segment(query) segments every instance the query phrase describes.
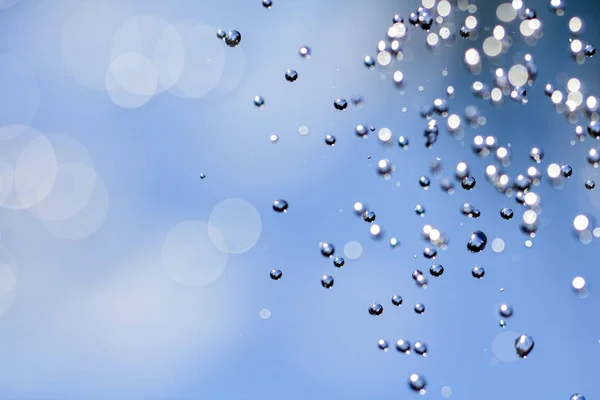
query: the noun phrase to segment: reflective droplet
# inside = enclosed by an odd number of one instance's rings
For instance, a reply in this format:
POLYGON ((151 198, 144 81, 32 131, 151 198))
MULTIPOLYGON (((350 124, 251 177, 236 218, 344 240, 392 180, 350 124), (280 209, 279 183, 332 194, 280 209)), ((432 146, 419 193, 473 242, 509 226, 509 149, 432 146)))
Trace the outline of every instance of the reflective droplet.
POLYGON ((397 14, 395 14, 393 18, 393 23, 404 23, 404 19, 401 15, 397 14))
POLYGON ((541 163, 542 160, 544 156, 544 151, 537 147, 533 147, 530 151, 529 154, 530 158, 537 163, 541 163))
POLYGON ((587 180, 585 183, 585 188, 589 190, 593 190, 595 187, 595 182, 592 180, 587 180))
POLYGON ((411 374, 409 378, 409 387, 414 391, 422 393, 425 389, 427 385, 427 383, 424 377, 418 374, 411 374))
POLYGON ((279 213, 282 213, 287 211, 288 207, 288 202, 285 200, 275 200, 273 204, 273 210, 279 213))
POLYGON ((521 334, 515 341, 515 348, 518 356, 522 358, 526 358, 530 354, 534 347, 534 341, 532 337, 526 334, 521 334))
POLYGON ((421 176, 419 179, 419 182, 420 186, 426 189, 429 188, 431 182, 429 178, 425 176, 421 176))
POLYGON ((331 135, 326 135, 325 139, 325 143, 330 146, 334 146, 336 142, 336 140, 335 136, 331 135))
POLYGON ((441 277, 444 271, 444 267, 440 264, 433 264, 430 268, 430 274, 435 277, 441 277))
POLYGON ((500 212, 501 217, 506 220, 511 220, 514 214, 513 210, 507 207, 503 207, 500 212))
POLYGON ((461 180, 461 185, 463 189, 467 190, 471 190, 475 187, 476 183, 476 182, 475 178, 471 175, 468 175, 461 180))
POLYGON ((434 248, 426 247, 423 251, 423 255, 428 259, 433 259, 437 256, 437 252, 434 248))
POLYGON ((476 253, 481 251, 485 249, 487 242, 487 236, 483 232, 479 231, 474 231, 471 235, 467 244, 467 249, 471 252, 476 253))
POLYGON ((344 110, 346 109, 348 105, 347 100, 341 98, 337 98, 334 102, 334 108, 338 110, 344 110))
POLYGON ((587 57, 592 57, 595 55, 596 51, 595 47, 593 45, 589 44, 587 44, 584 48, 584 55, 587 57))
POLYGON ((370 222, 368 223, 374 222, 376 218, 376 214, 372 211, 365 211, 364 213, 363 211, 362 217, 365 222, 370 222))
POLYGON ((471 31, 466 26, 462 26, 459 31, 460 36, 464 38, 468 38, 470 35, 471 31))
POLYGON ((351 98, 352 103, 357 107, 360 108, 364 106, 364 100, 363 96, 357 95, 356 95, 351 98))
POLYGON ((590 136, 591 137, 595 139, 600 140, 600 122, 596 121, 592 121, 588 124, 587 129, 587 131, 590 136))
POLYGON ((418 341, 416 341, 413 346, 414 352, 422 356, 426 356, 427 352, 428 349, 426 344, 422 342, 418 341))
POLYGON ((394 294, 391 299, 392 304, 396 306, 400 306, 403 302, 403 298, 399 295, 398 294, 394 294))
POLYGON ((375 68, 375 59, 369 56, 366 56, 364 59, 364 63, 367 68, 371 69, 371 70, 375 68))
POLYGON ((523 17, 524 15, 525 19, 531 20, 536 18, 537 14, 535 10, 530 8, 526 8, 523 12, 523 17))
POLYGON ((272 7, 272 0, 262 0, 262 5, 266 8, 268 9, 272 7))
POLYGON ((281 279, 282 275, 282 271, 277 269, 272 269, 270 272, 270 276, 272 280, 277 280, 281 279))
POLYGON ((428 283, 427 277, 419 270, 414 270, 412 274, 412 277, 416 284, 422 288, 426 288, 428 283))
POLYGON ((586 400, 584 395, 578 394, 573 394, 570 398, 570 400, 586 400))
POLYGON ((566 7, 566 1, 564 0, 549 0, 549 6, 550 10, 556 15, 559 16, 565 15, 564 14, 566 7))
POLYGON ((362 138, 367 138, 369 131, 366 126, 361 125, 357 125, 355 131, 356 135, 362 138))
POLYGON ((418 204, 417 206, 416 204, 415 210, 416 214, 420 216, 424 216, 426 211, 424 207, 418 204))
POLYGON ((368 311, 370 315, 376 316, 380 316, 383 312, 383 307, 382 305, 377 303, 372 303, 368 310, 368 311))
POLYGON ((561 167, 561 173, 563 177, 567 178, 571 176, 572 174, 572 169, 569 165, 565 164, 564 163, 561 167))
POLYGON ((334 245, 326 242, 322 242, 320 245, 321 254, 325 257, 332 257, 335 252, 335 248, 334 245))
POLYGON ((321 283, 324 288, 329 289, 333 286, 334 282, 334 278, 330 275, 323 275, 323 276, 321 279, 321 283))
POLYGON ((510 318, 513 314, 513 310, 511 306, 507 304, 501 304, 499 308, 499 313, 501 317, 506 318, 510 318))
POLYGON ((235 47, 239 45, 241 41, 242 38, 240 32, 236 31, 237 30, 233 30, 228 32, 224 39, 227 46, 231 47, 235 47))
POLYGON ((344 258, 340 257, 335 257, 333 261, 334 266, 338 268, 340 268, 344 266, 345 262, 344 258))
POLYGON ((472 272, 472 276, 477 279, 480 279, 484 277, 485 273, 485 272, 484 268, 476 265, 473 269, 472 272))
POLYGON ((402 339, 398 339, 396 343, 396 348, 399 352, 403 353, 408 354, 410 353, 411 345, 412 344, 408 341, 402 339))
POLYGON ((255 106, 261 108, 263 107, 265 102, 264 100, 265 99, 260 96, 255 96, 254 98, 254 102, 255 106))
POLYGON ((416 303, 414 307, 414 311, 418 314, 423 314, 425 310, 425 306, 423 304, 419 303, 416 303))
POLYGON ((219 29, 218 29, 216 34, 218 39, 225 39, 226 35, 227 35, 226 31, 219 29))
POLYGON ((289 69, 285 71, 285 79, 290 82, 294 82, 296 81, 298 77, 298 73, 295 70, 289 69))
POLYGON ((299 52, 300 56, 306 59, 309 59, 311 56, 311 49, 307 46, 302 46, 301 48, 300 46, 299 52))
POLYGON ((378 342, 378 346, 381 350, 386 351, 388 350, 388 342, 386 340, 382 339, 381 338, 378 342))
POLYGON ((203 173, 201 173, 200 176, 201 179, 204 180, 206 179, 206 175, 203 173))
POLYGON ((390 160, 386 159, 383 159, 378 162, 377 167, 378 174, 384 176, 389 176, 393 171, 393 166, 390 160))
POLYGON ((409 144, 409 139, 403 136, 400 136, 398 139, 398 143, 401 148, 406 149, 408 148, 409 144))

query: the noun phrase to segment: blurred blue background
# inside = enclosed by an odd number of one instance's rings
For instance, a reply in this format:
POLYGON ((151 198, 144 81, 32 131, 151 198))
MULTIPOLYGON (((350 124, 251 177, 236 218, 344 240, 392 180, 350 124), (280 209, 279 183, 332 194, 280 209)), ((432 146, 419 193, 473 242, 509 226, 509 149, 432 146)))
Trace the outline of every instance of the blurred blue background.
MULTIPOLYGON (((543 23, 543 35, 533 47, 519 33, 520 18, 504 25, 513 45, 496 62, 485 57, 480 46, 496 24, 499 1, 475 1, 479 35, 430 51, 425 46, 426 33, 408 24, 410 40, 403 45, 404 59, 387 68, 366 69, 364 56, 375 57, 396 12, 406 17, 420 5, 417 1, 274 1, 270 10, 258 0, 232 2, 135 0, 0 0, 0 122, 0 204, 0 399, 396 399, 419 397, 406 384, 411 373, 422 374, 428 381, 426 397, 472 399, 543 398, 568 399, 574 392, 600 399, 600 322, 598 318, 599 237, 584 245, 573 233, 573 219, 582 213, 594 224, 600 220, 600 190, 587 191, 583 183, 600 175, 585 159, 589 150, 600 145, 589 137, 572 145, 576 125, 589 123, 583 116, 574 125, 556 111, 542 89, 547 82, 563 91, 568 78, 579 78, 585 95, 600 95, 597 56, 580 65, 569 55, 569 18, 579 15, 586 23, 580 40, 600 46, 600 4, 582 0, 570 0, 563 17, 551 13, 545 0, 527 0, 543 23), (493 155, 482 159, 470 150, 474 135, 495 136, 500 146, 509 146, 513 161, 505 170, 513 178, 534 165, 543 173, 540 185, 531 189, 543 198, 540 228, 529 249, 519 225, 525 209, 485 180, 485 167, 497 163, 493 155), (491 69, 521 63, 526 52, 533 54, 540 72, 523 105, 505 98, 499 107, 472 96, 471 85, 476 79, 493 86, 491 69), (465 127, 463 141, 448 134, 441 116, 439 142, 427 150, 422 133, 427 123, 418 112, 437 97, 447 99, 451 113, 463 116, 465 106, 475 104, 488 122, 479 128, 465 127), (458 161, 466 161, 478 183, 473 191, 442 192, 439 179, 452 178, 458 161), (440 229, 451 241, 432 261, 422 256, 425 242, 419 234, 425 223, 440 229), (381 240, 372 239, 368 225, 351 210, 356 201, 367 203, 385 232, 381 240), (382 126, 411 139, 408 149, 381 146, 376 133, 382 126), (545 169, 552 163, 569 163, 574 173, 558 188, 549 183, 545 169), (473 46, 481 50, 483 73, 474 77, 463 64, 464 51, 473 46), (535 348, 525 361, 516 357, 513 340, 524 332, 535 338, 535 348), (427 357, 396 352, 393 344, 400 339, 427 343, 427 357), (320 241, 332 243, 347 263, 339 270, 318 251, 320 241), (466 243, 473 230, 485 231, 489 243, 482 253, 467 253, 466 243), (243 41, 232 49, 216 38, 216 29, 239 30, 243 41), (336 111, 333 100, 362 94, 365 106, 336 111), (396 167, 389 181, 376 176, 377 160, 388 157, 396 167), (515 314, 500 328, 498 306, 506 301, 515 314), (574 294, 570 281, 580 275, 587 283, 587 296, 574 294), (419 288, 410 276, 415 268, 427 273, 428 288, 419 288), (465 201, 481 210, 481 218, 468 218, 459 212, 465 201), (354 134, 357 123, 377 128, 365 141, 354 134), (542 164, 534 164, 527 154, 534 145, 545 150, 542 164), (287 213, 275 214, 271 205, 279 198, 290 202, 287 213), (392 83, 391 71, 402 70, 406 82, 400 90, 392 83), (428 167, 436 157, 442 158, 443 172, 436 178, 428 167), (434 261, 445 266, 444 276, 433 278, 428 271, 434 261), (372 302, 382 303, 385 312, 377 318, 366 312, 372 302), (335 285, 328 291, 319 284, 322 274, 334 275, 335 285), (505 205, 516 211, 513 220, 503 220, 498 213, 505 205), (481 281, 470 276, 475 264, 487 269, 481 281), (401 307, 393 307, 389 298, 396 292, 405 299, 401 307), (310 59, 301 58, 297 51, 304 44, 313 50, 310 59), (294 84, 283 77, 288 67, 299 72, 294 84), (491 243, 498 237, 506 243, 503 251, 493 251, 491 243), (432 178, 430 190, 419 187, 420 175, 432 178), (272 268, 284 271, 280 282, 268 278, 272 268), (328 133, 338 138, 333 148, 323 141, 328 133), (421 316, 412 311, 418 301, 427 307, 421 316), (266 100, 263 109, 252 104, 257 94, 266 100), (381 338, 391 345, 386 353, 376 346, 381 338), (453 85, 457 96, 448 100, 445 88, 453 85), (427 209, 422 218, 413 211, 418 203, 427 209), (400 248, 390 248, 390 237, 400 240, 400 248)), ((457 10, 448 19, 456 33, 469 13, 457 10)))

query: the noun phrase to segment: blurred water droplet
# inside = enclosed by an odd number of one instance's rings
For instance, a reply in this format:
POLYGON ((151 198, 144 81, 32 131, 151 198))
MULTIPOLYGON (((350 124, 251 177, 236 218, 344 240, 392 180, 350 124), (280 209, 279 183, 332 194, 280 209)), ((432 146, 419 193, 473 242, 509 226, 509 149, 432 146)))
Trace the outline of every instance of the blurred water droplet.
POLYGON ((424 377, 418 374, 411 374, 409 378, 409 387, 414 391, 424 394, 425 388, 426 390, 427 383, 424 377))
POLYGON ((299 53, 301 57, 306 59, 310 59, 312 53, 310 47, 307 46, 303 46, 299 48, 299 53))
POLYGON ((411 345, 412 344, 408 341, 402 339, 398 339, 396 343, 396 348, 399 352, 403 353, 408 354, 410 353, 411 345))
POLYGON ((500 316, 504 318, 508 318, 512 317, 513 313, 513 311, 512 307, 508 304, 501 304, 499 308, 499 312, 500 316))
POLYGON ((272 7, 272 0, 262 0, 262 5, 266 8, 268 9, 272 7))
POLYGON ((385 340, 384 339, 380 339, 378 342, 378 346, 381 350, 386 351, 388 351, 388 342, 385 340))
POLYGON ((415 208, 415 210, 416 214, 420 216, 424 216, 426 211, 424 207, 418 204, 415 208))
POLYGON ((206 175, 203 173, 201 173, 200 176, 201 179, 204 180, 206 179, 206 175))
POLYGON ((254 103, 256 107, 262 108, 264 106, 265 102, 263 97, 259 96, 255 96, 254 99, 254 103))
POLYGON ((422 342, 418 341, 416 341, 413 346, 414 352, 422 356, 426 356, 427 354, 428 348, 426 344, 422 342))
POLYGON ((578 394, 573 394, 570 398, 570 400, 586 400, 584 395, 578 394))
POLYGON ((225 39, 227 32, 223 30, 219 29, 218 29, 216 34, 218 39, 225 39))

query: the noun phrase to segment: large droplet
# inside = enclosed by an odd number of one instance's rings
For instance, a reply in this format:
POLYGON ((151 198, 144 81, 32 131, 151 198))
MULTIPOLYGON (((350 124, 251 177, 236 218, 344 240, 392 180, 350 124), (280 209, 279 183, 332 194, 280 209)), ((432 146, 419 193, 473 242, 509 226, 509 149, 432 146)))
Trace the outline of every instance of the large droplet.
POLYGON ((386 351, 388 350, 388 342, 386 340, 382 339, 381 338, 378 342, 378 346, 381 350, 386 351))
POLYGON ((515 348, 518 356, 522 358, 526 358, 534 348, 534 341, 532 337, 526 334, 521 334, 515 341, 515 348))
POLYGON ((411 374, 409 378, 409 387, 414 391, 424 393, 421 391, 424 391, 427 385, 427 383, 424 377, 418 374, 411 374))
POLYGON ((279 213, 283 213, 287 211, 288 207, 288 202, 285 200, 275 200, 273 204, 273 210, 279 213))
POLYGON ((403 302, 403 298, 399 295, 398 294, 394 294, 391 299, 392 304, 396 306, 400 306, 403 302))
POLYGON ((340 268, 344 266, 345 262, 344 258, 340 257, 335 257, 333 261, 334 266, 338 268, 340 268))
POLYGON ((272 280, 277 280, 281 279, 282 275, 282 271, 278 269, 272 269, 270 272, 270 276, 272 280))
POLYGON ((514 214, 513 210, 507 207, 505 207, 501 209, 500 214, 503 219, 508 220, 512 219, 512 218, 514 214))
POLYGON ((295 70, 289 69, 287 71, 286 69, 285 76, 286 80, 290 82, 294 82, 296 81, 298 77, 298 73, 295 70))
POLYGON ((411 345, 412 344, 408 341, 402 339, 398 339, 396 343, 396 349, 400 352, 407 354, 410 353, 411 345))
POLYGON ((467 244, 467 249, 471 252, 475 253, 483 251, 485 249, 487 242, 487 237, 483 232, 479 231, 474 231, 471 235, 469 240, 467 244))
POLYGON ((335 248, 334 245, 326 242, 321 242, 320 245, 321 254, 325 257, 332 257, 335 252, 335 248))
POLYGON ((377 303, 372 303, 368 310, 370 315, 376 316, 380 316, 383 312, 383 307, 382 305, 377 303))
POLYGON ((348 104, 347 100, 341 98, 337 98, 334 102, 334 105, 335 109, 340 110, 344 110, 347 108, 348 104))
POLYGON ((426 344, 422 342, 418 341, 414 343, 413 348, 415 352, 416 353, 422 356, 426 356, 428 348, 426 344))
POLYGON ((421 303, 416 303, 414 307, 414 311, 418 314, 423 314, 425 310, 425 305, 421 303))
POLYGON ((430 268, 430 274, 435 277, 441 277, 444 271, 444 267, 440 264, 433 264, 430 268))
POLYGON ((485 273, 485 271, 483 267, 479 266, 476 265, 472 270, 472 276, 477 279, 480 279, 484 277, 485 273))
POLYGON ((501 304, 499 308, 499 313, 501 317, 505 318, 509 318, 513 315, 513 311, 512 307, 508 304, 501 304))
POLYGON ((329 289, 333 286, 334 282, 334 278, 330 275, 323 275, 321 279, 321 283, 324 288, 329 289))
POLYGON ((236 30, 233 30, 228 32, 224 39, 227 46, 231 47, 235 47, 239 45, 241 41, 242 38, 240 33, 236 30))

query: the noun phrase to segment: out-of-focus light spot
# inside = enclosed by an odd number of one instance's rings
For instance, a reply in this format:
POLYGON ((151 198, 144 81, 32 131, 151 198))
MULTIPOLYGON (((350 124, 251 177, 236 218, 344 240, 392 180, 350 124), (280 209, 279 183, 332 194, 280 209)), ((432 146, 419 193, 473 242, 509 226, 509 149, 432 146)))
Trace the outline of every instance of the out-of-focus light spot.
POLYGON ((344 254, 346 258, 351 259, 358 259, 362 254, 363 249, 362 246, 359 242, 355 241, 350 241, 345 244, 344 249, 344 254))
POLYGON ((576 17, 572 17, 569 21, 569 30, 573 33, 578 33, 582 30, 583 26, 583 22, 580 18, 575 16, 576 17))
POLYGON ((505 242, 500 238, 495 238, 492 242, 492 249, 495 253, 499 253, 503 251, 505 247, 505 242))
POLYGON ((584 215, 579 215, 574 218, 573 223, 574 228, 578 231, 582 231, 586 230, 589 226, 589 219, 584 215))
POLYGON ((224 200, 217 205, 210 213, 208 230, 210 238, 214 239, 213 244, 220 250, 232 254, 238 254, 243 253, 251 249, 257 243, 262 231, 262 221, 258 212, 254 206, 248 202, 242 199, 233 198, 224 200))
POLYGON ((517 12, 515 8, 512 4, 508 3, 502 3, 497 7, 496 11, 496 15, 499 20, 503 22, 509 22, 513 21, 516 17, 517 16, 517 12))
POLYGON ((260 318, 264 320, 265 320, 269 319, 271 315, 271 311, 268 309, 261 309, 259 313, 260 318))
POLYGON ((443 386, 441 389, 441 394, 444 398, 448 398, 451 397, 452 393, 452 389, 451 388, 447 386, 443 386))
POLYGON ((125 53, 116 58, 111 64, 106 74, 106 89, 112 101, 119 106, 126 108, 137 108, 146 104, 154 95, 157 89, 158 77, 153 65, 151 61, 141 54, 135 53, 125 53))
POLYGON ((527 82, 529 78, 529 74, 527 69, 524 65, 516 64, 511 67, 508 72, 508 79, 510 83, 514 86, 519 87, 524 86, 527 82))

